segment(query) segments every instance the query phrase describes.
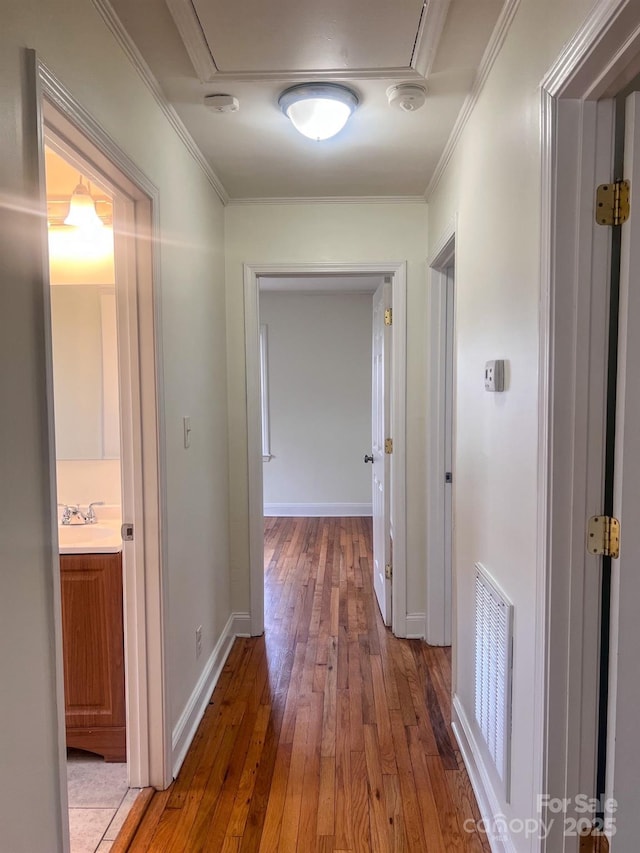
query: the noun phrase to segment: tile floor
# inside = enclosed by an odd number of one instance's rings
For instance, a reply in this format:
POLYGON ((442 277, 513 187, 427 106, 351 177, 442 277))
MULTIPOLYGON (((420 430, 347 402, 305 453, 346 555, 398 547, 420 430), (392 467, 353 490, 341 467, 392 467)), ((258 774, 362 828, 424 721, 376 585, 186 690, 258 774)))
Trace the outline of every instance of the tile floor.
POLYGON ((127 782, 127 764, 106 763, 101 757, 80 750, 68 749, 67 768, 71 853, 108 853, 140 789, 129 789, 127 782))

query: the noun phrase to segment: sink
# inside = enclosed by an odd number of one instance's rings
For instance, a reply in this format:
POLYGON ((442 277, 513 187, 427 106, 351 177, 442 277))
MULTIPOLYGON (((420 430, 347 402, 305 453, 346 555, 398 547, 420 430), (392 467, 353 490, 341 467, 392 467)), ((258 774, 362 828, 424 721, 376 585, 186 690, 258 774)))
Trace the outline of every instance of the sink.
POLYGON ((119 529, 115 526, 99 524, 91 525, 59 525, 58 530, 60 552, 65 553, 90 553, 113 552, 121 550, 121 539, 119 529))

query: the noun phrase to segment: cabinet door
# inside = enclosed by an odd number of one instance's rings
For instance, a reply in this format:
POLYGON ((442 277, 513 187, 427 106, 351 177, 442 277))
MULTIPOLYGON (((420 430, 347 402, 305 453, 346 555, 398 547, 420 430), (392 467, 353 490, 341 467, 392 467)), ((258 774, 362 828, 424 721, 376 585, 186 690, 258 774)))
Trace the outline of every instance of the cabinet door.
POLYGON ((67 729, 99 727, 121 727, 125 723, 124 661, 122 579, 122 563, 121 554, 61 555, 62 611, 64 655, 65 704, 67 729))

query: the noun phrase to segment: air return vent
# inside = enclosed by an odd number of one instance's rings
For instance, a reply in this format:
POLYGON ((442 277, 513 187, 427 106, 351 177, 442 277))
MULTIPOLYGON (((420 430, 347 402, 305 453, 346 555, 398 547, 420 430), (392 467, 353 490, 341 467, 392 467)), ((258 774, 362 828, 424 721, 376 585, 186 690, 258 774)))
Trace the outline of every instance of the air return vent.
POLYGON ((481 565, 476 564, 475 597, 475 718, 502 785, 505 796, 509 801, 509 786, 511 725, 511 697, 513 606, 503 594, 481 565))

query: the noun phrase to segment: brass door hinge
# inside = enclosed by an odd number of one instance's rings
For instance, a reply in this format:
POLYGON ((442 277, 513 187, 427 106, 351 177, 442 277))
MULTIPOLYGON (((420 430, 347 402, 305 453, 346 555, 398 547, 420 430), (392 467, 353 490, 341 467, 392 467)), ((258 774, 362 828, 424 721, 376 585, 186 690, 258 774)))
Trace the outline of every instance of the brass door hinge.
POLYGON ((587 550, 589 554, 607 556, 616 559, 619 557, 620 523, 616 518, 605 516, 594 516, 588 520, 587 539, 587 550))
POLYGON ((596 220, 598 224, 616 226, 626 222, 630 214, 630 182, 626 180, 621 180, 610 184, 603 184, 598 186, 596 196, 596 220))
POLYGON ((392 324, 392 309, 388 308, 386 308, 384 314, 384 322, 385 326, 391 326, 392 324))
POLYGON ((385 453, 390 455, 393 451, 393 441, 391 438, 387 438, 386 440, 385 438, 385 453))
POLYGON ((391 580, 393 572, 391 563, 387 563, 385 566, 385 577, 387 580, 391 580))

